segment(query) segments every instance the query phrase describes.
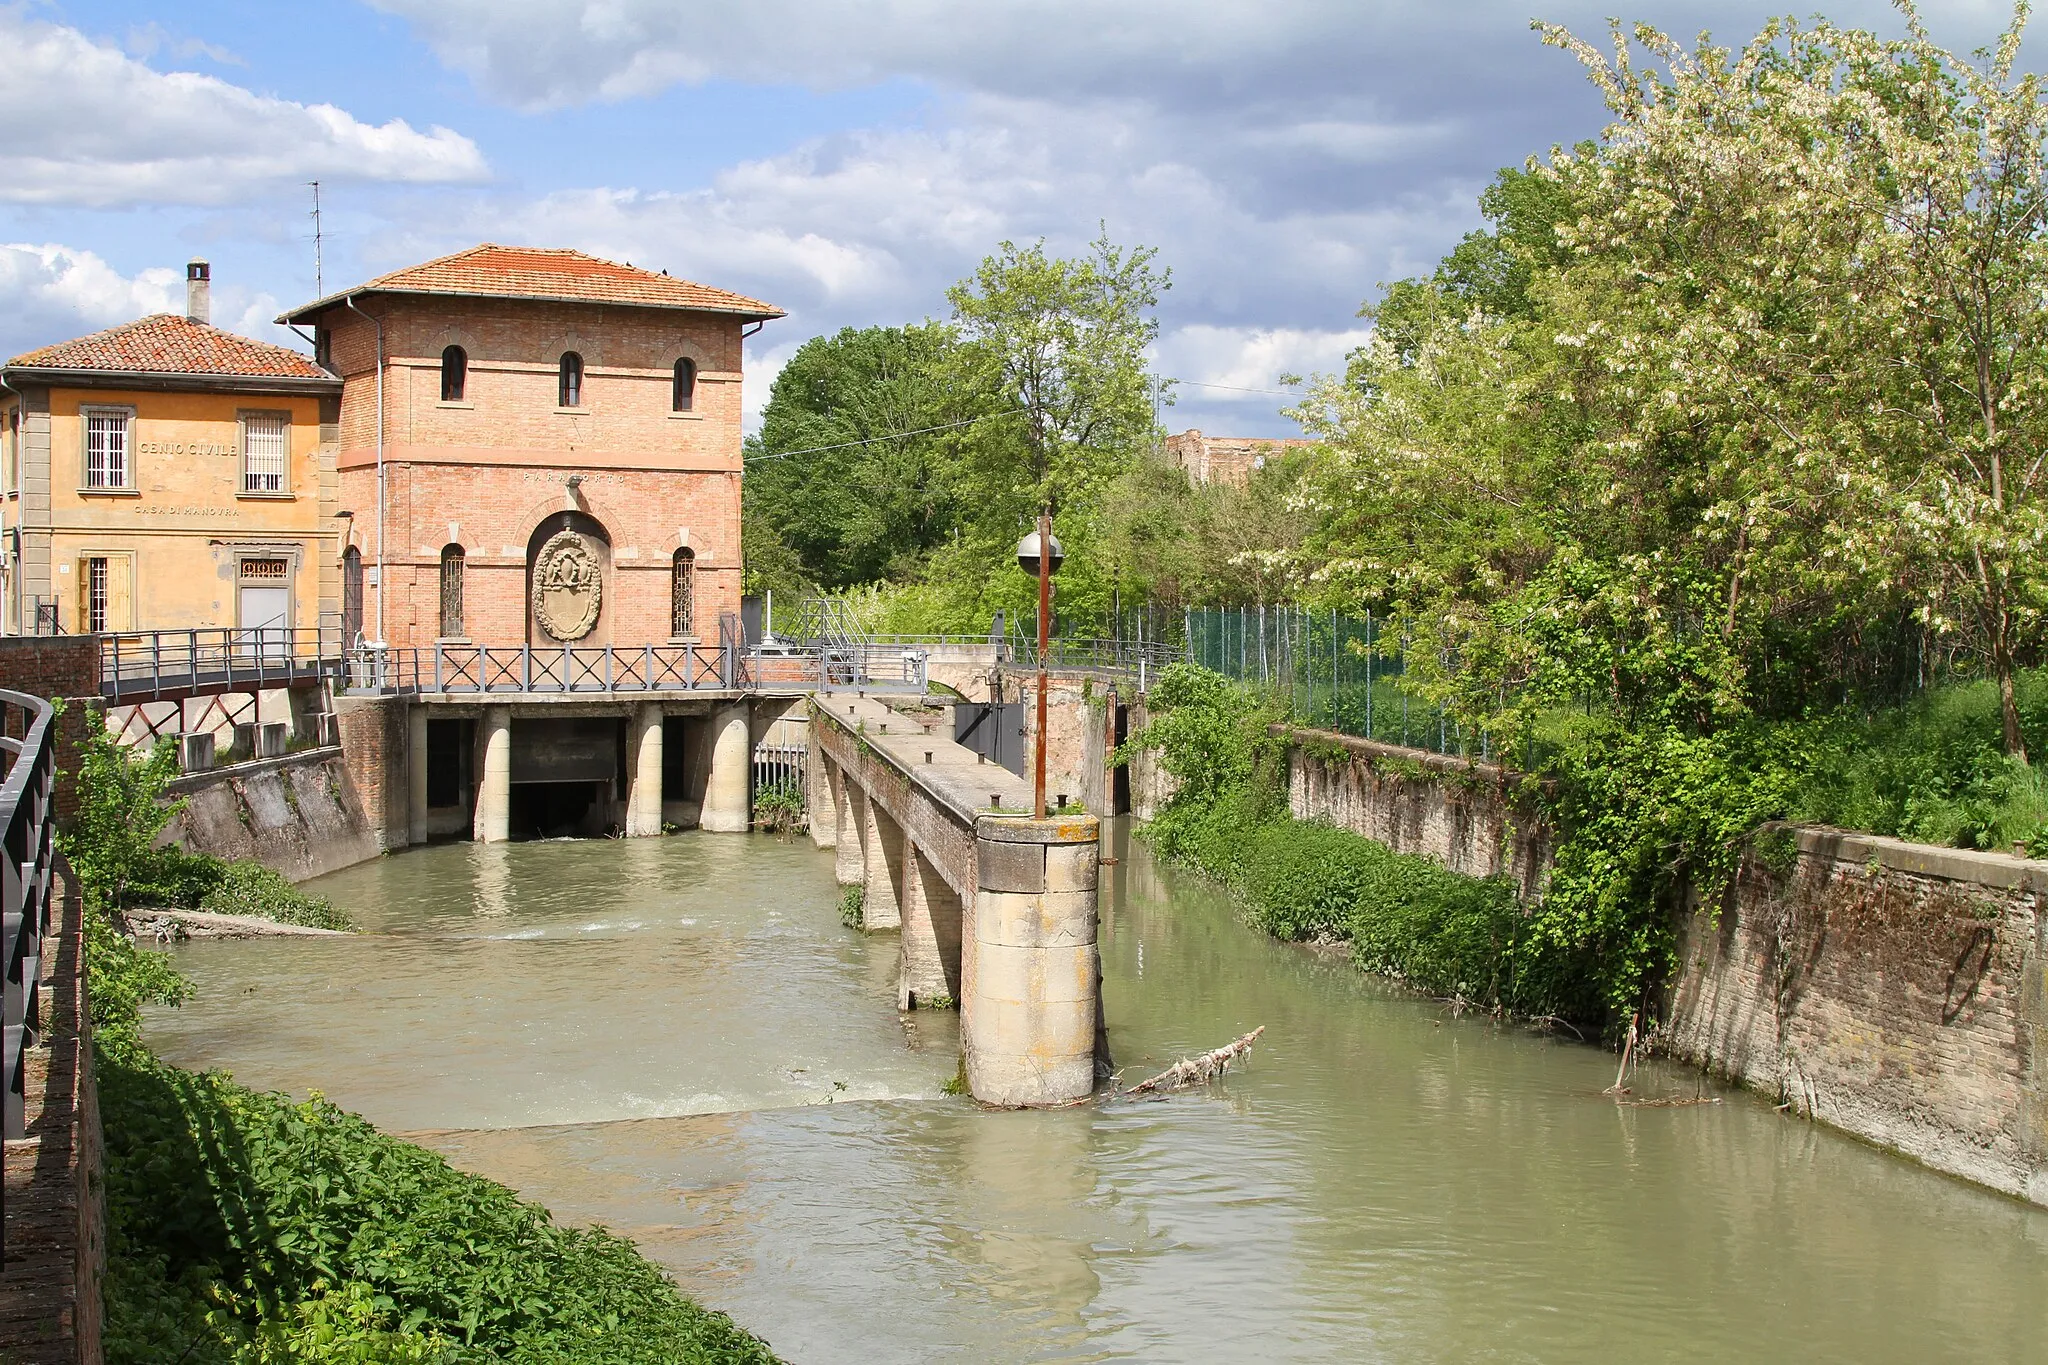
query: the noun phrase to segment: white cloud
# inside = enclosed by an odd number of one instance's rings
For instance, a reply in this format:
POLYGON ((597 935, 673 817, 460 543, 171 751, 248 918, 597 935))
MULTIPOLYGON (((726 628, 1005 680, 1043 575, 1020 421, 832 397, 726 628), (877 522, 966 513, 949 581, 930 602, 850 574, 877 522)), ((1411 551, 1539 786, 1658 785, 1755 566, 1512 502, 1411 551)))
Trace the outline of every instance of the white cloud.
POLYGON ((0 8, 0 125, 8 131, 0 150, 0 199, 32 204, 104 207, 151 203, 223 203, 316 177, 409 183, 475 182, 488 173, 483 156, 472 140, 441 126, 422 132, 400 119, 371 125, 332 105, 295 103, 192 72, 163 72, 71 28, 26 20, 17 10, 0 8))
POLYGON ((0 318, 6 318, 6 333, 0 333, 0 353, 8 354, 182 305, 182 274, 170 268, 150 268, 126 277, 95 253, 55 244, 0 244, 0 318))

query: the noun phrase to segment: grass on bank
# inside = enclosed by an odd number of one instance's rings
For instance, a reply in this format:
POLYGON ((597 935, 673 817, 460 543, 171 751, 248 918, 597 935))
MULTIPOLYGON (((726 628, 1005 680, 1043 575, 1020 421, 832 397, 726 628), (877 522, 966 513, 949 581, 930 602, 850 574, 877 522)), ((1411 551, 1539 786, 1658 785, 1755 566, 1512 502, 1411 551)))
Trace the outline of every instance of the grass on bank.
MULTIPOLYGON (((149 847, 169 816, 156 803, 163 775, 108 744, 89 743, 81 769, 81 812, 62 842, 84 890, 91 1008, 105 1150, 108 1221, 105 1352, 109 1365, 371 1365, 673 1365, 773 1365, 770 1349, 720 1314, 694 1304, 628 1242, 601 1229, 568 1230, 500 1184, 458 1171, 432 1151, 387 1135, 316 1095, 305 1103, 240 1086, 224 1074, 183 1072, 153 1056, 140 1036, 145 1004, 180 1002, 192 991, 164 954, 143 949, 114 928, 111 911, 126 900, 155 897, 191 875, 192 855, 149 847)), ((229 873, 214 883, 224 905, 273 905, 267 880, 229 873)))

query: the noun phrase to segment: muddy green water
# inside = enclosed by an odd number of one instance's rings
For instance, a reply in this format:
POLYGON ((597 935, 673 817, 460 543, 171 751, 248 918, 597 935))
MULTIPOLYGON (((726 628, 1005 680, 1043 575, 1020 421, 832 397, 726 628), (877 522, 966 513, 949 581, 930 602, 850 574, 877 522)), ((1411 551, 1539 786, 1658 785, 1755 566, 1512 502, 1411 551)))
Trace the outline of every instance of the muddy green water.
MULTIPOLYGON (((1614 1060, 1594 1049, 1446 1014, 1322 957, 1246 930, 1201 878, 1161 867, 1119 833, 1103 918, 1106 1004, 1115 1058, 1133 1072, 1267 1025, 1253 1064, 1215 1092, 1046 1113, 986 1113, 941 1091, 956 1067, 956 1019, 893 1010, 894 941, 841 928, 829 853, 756 835, 434 848, 382 859, 317 884, 376 933, 354 939, 191 944, 178 952, 200 995, 152 1018, 152 1037, 172 1061, 229 1067, 246 1083, 326 1095, 576 1219, 630 1234, 696 1297, 728 1310, 793 1361, 1570 1361, 1589 1360, 2012 1361, 2048 1359, 2048 1214, 1917 1168, 1728 1092, 1717 1105, 1622 1109, 1600 1097, 1614 1060)), ((1709 1094, 1688 1072, 1639 1072, 1639 1093, 1709 1094)))

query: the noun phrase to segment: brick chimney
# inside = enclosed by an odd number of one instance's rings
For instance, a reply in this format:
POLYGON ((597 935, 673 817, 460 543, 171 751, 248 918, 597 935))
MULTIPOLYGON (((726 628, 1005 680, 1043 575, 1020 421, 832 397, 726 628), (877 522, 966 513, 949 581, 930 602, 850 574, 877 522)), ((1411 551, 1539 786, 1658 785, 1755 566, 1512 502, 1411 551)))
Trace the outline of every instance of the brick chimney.
POLYGON ((203 259, 194 258, 187 265, 187 301, 186 316, 189 320, 201 323, 210 323, 210 265, 203 259))

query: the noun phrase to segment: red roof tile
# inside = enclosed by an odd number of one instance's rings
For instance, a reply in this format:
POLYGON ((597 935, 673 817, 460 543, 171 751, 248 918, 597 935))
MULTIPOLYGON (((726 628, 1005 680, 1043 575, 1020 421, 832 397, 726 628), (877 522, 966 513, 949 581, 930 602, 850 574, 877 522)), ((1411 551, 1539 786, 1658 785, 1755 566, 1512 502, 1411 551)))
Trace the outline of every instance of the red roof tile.
POLYGON ((179 375, 199 375, 326 380, 334 378, 307 357, 286 347, 259 341, 172 314, 154 314, 120 326, 14 356, 7 367, 179 375))
POLYGON ((784 317, 782 310, 752 298, 667 275, 597 258, 572 249, 512 247, 486 244, 387 274, 355 288, 298 308, 285 316, 292 321, 308 318, 350 294, 409 293, 573 301, 724 312, 763 318, 784 317))

